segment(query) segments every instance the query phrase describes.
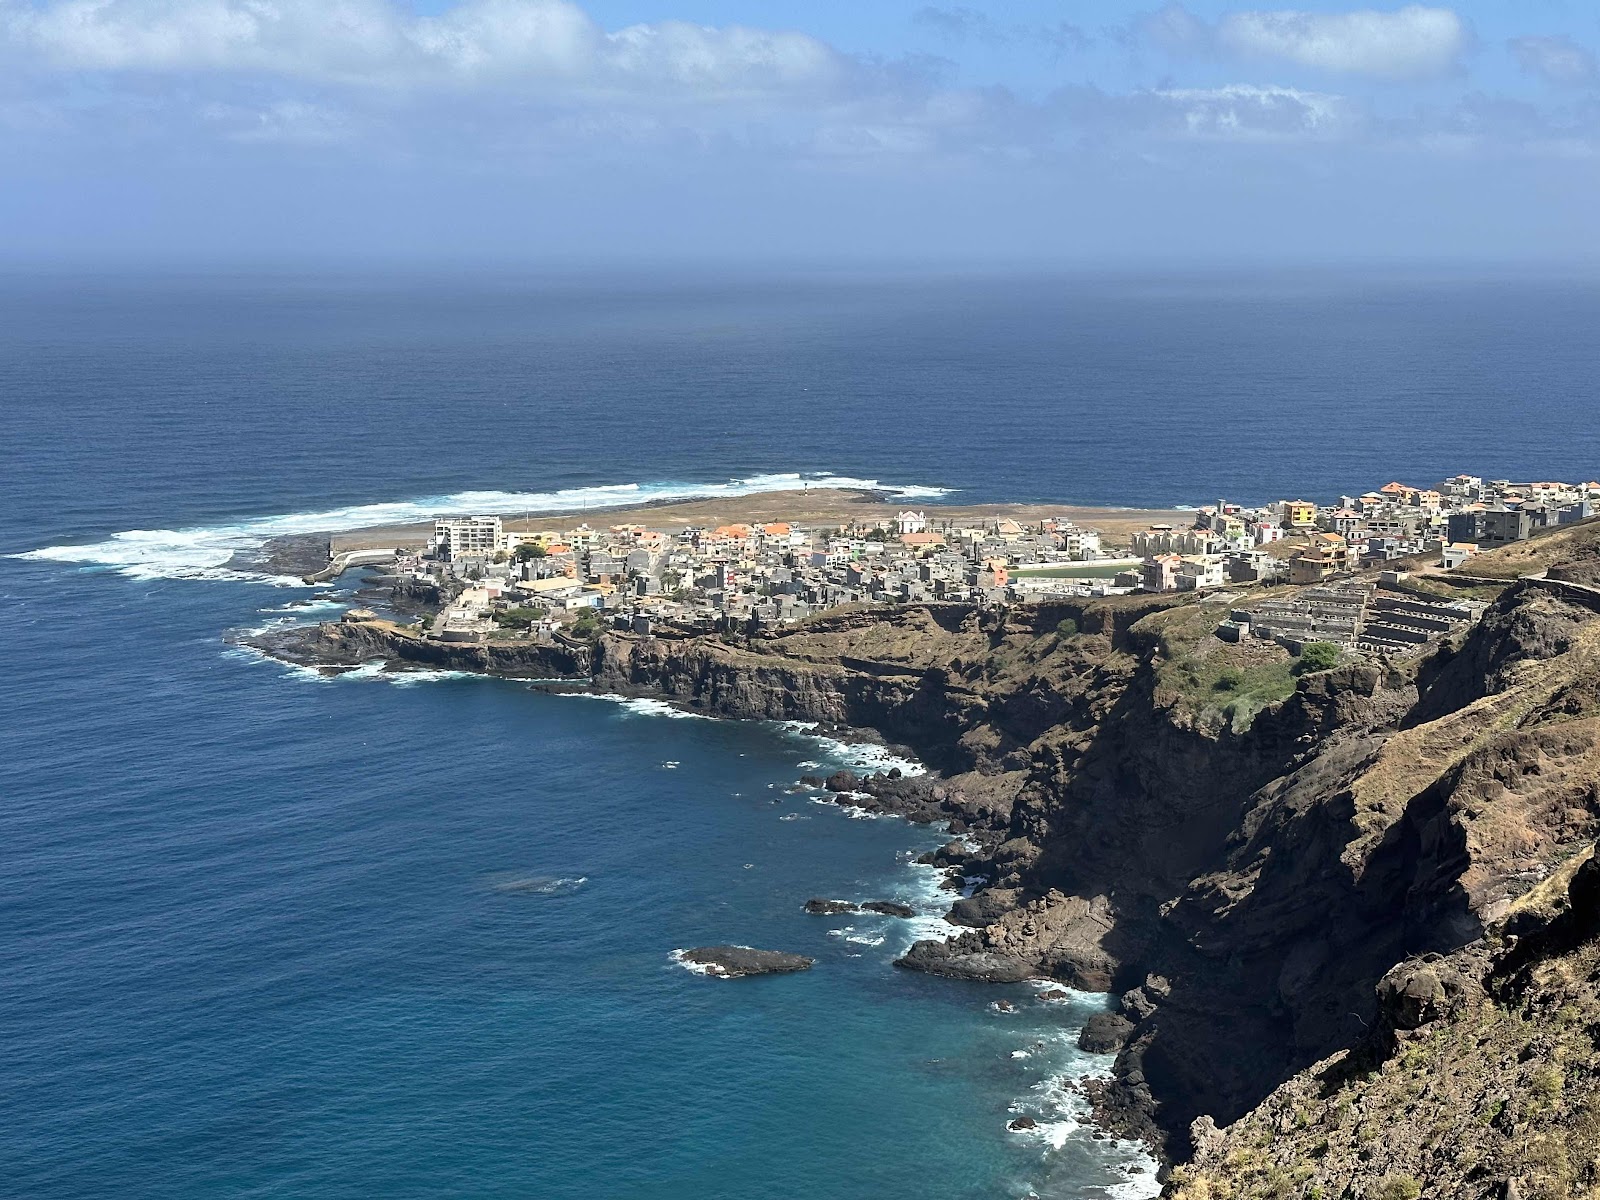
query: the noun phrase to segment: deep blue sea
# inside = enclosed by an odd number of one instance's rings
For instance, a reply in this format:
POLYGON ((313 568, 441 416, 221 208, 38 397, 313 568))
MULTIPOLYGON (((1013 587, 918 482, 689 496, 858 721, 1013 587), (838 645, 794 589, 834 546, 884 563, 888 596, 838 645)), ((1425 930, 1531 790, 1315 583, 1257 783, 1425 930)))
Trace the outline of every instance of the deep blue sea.
POLYGON ((1589 479, 1600 473, 1600 289, 1594 283, 1472 276, 883 278, 820 273, 762 277, 12 277, 0 279, 0 984, 0 1194, 24 1197, 490 1197, 862 1200, 1138 1196, 1151 1189, 1134 1149, 1093 1140, 1062 1082, 1109 1065, 1074 1049, 1076 1029, 1102 999, 1046 1007, 1029 988, 982 989, 893 970, 890 959, 943 910, 933 875, 908 860, 943 837, 893 820, 865 820, 786 791, 801 773, 864 753, 778 727, 674 717, 654 705, 548 695, 514 683, 442 675, 318 677, 229 647, 227 631, 310 617, 290 581, 230 573, 222 564, 276 532, 345 527, 451 509, 600 506, 655 496, 764 490, 825 473, 891 485, 918 503, 1007 499, 1140 505, 1341 493, 1452 474, 1589 479), (806 975, 726 982, 694 976, 669 958, 673 949, 725 940, 802 951, 819 959, 806 975), (911 900, 920 919, 808 917, 799 907, 810 895, 911 900), (1004 1131, 1019 1112, 1042 1120, 1035 1135, 1004 1131))

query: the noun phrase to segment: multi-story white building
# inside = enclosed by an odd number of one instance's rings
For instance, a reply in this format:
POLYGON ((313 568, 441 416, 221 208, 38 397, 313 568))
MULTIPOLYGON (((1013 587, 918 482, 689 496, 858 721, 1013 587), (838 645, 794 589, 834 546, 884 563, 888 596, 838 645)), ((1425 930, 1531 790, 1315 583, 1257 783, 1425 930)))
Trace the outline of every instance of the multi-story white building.
POLYGON ((1082 560, 1097 556, 1101 550, 1101 537, 1097 530, 1073 527, 1062 532, 1063 548, 1070 558, 1082 560))
POLYGON ((502 519, 498 516, 469 516, 465 517, 441 517, 436 519, 433 546, 436 556, 448 560, 471 555, 490 556, 502 547, 502 519))

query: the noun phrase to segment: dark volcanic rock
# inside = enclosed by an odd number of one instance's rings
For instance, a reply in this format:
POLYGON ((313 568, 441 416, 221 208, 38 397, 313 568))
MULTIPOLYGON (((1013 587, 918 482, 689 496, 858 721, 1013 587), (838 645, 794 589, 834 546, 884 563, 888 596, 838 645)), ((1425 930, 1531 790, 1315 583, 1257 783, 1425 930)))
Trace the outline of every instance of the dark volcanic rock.
POLYGON ((226 565, 229 569, 280 575, 305 576, 322 570, 328 566, 331 556, 330 538, 324 534, 283 535, 269 540, 256 551, 237 553, 226 565))
POLYGON ((1116 1013, 1097 1013, 1091 1017, 1080 1032, 1078 1047, 1088 1053, 1101 1054, 1117 1053, 1126 1044, 1134 1029, 1133 1023, 1116 1013))
POLYGON ((1019 982, 1037 974, 1032 964, 1014 955, 989 949, 970 933, 948 942, 929 940, 918 941, 900 958, 894 961, 896 966, 941 976, 997 983, 1019 982))
POLYGON ((690 949, 679 953, 680 961, 703 968, 706 974, 721 978, 732 978, 803 971, 813 966, 814 960, 808 957, 791 953, 757 949, 743 946, 722 945, 690 949))
POLYGON ((247 643, 283 661, 312 666, 351 666, 383 657, 393 670, 404 666, 451 669, 504 676, 550 680, 558 677, 583 678, 590 670, 590 652, 586 646, 560 640, 553 644, 521 642, 474 644, 441 642, 408 635, 383 622, 341 621, 312 626, 288 627, 245 639, 247 643))
POLYGON ((804 910, 808 913, 816 915, 831 915, 853 913, 861 910, 853 903, 832 899, 814 898, 807 901, 804 906, 804 910))
POLYGON ((999 889, 986 889, 971 896, 955 901, 946 919, 955 924, 977 928, 989 925, 1017 906, 1018 894, 1015 890, 999 889))
POLYGON ((915 916, 915 911, 911 906, 898 902, 881 900, 865 902, 860 907, 861 911, 902 918, 910 918, 915 916))
POLYGON ((1144 988, 1134 988, 1124 993, 1121 998, 1120 1005, 1122 1012, 1134 1021, 1141 1021, 1153 1015, 1157 1007, 1144 988))
POLYGON ((1038 1124, 1036 1119, 1028 1116, 1019 1116, 1008 1123, 1007 1128, 1012 1131, 1024 1131, 1036 1129, 1038 1124))
POLYGON ((853 772, 846 770, 841 770, 834 773, 827 778, 824 785, 827 790, 836 793, 854 792, 860 789, 860 780, 853 772))

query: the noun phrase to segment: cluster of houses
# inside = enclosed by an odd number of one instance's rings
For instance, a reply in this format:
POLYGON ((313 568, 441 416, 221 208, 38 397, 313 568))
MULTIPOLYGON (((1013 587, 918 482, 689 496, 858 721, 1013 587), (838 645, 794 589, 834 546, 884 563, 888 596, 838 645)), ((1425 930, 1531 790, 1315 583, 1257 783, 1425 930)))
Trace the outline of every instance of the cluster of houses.
POLYGON ((1297 498, 1254 508, 1222 501, 1197 509, 1193 528, 1159 525, 1133 535, 1131 552, 1143 562, 1117 582, 1151 591, 1189 590, 1249 583, 1285 583, 1310 587, 1364 569, 1379 569, 1402 558, 1431 555, 1445 568, 1459 568, 1479 552, 1528 538, 1540 529, 1581 520, 1600 512, 1600 483, 1517 482, 1458 475, 1431 489, 1393 482, 1359 496, 1341 496, 1337 504, 1321 505, 1297 498))
POLYGON ((454 598, 432 621, 429 635, 448 641, 482 641, 498 637, 550 638, 558 626, 597 621, 643 633, 662 627, 691 631, 724 628, 756 629, 790 623, 819 611, 859 603, 919 601, 1002 602, 1037 587, 1039 581, 1012 578, 1019 565, 1039 570, 1100 559, 1100 535, 1063 518, 1027 524, 1003 519, 978 524, 930 520, 924 511, 904 511, 891 521, 803 527, 786 522, 690 527, 672 533, 632 523, 596 528, 585 523, 564 531, 513 532, 496 516, 440 517, 426 551, 400 557, 398 571, 443 586, 454 598))
POLYGON ((633 523, 549 531, 512 532, 497 516, 441 516, 426 549, 400 558, 399 572, 440 586, 452 600, 432 621, 428 634, 449 641, 552 637, 560 626, 609 626, 637 631, 771 628, 849 604, 940 601, 988 604, 1051 596, 1204 590, 1279 582, 1308 588, 1293 599, 1236 611, 1223 636, 1262 635, 1292 645, 1310 639, 1384 650, 1415 645, 1472 616, 1469 608, 1383 593, 1384 584, 1358 583, 1352 577, 1421 554, 1456 568, 1479 552, 1600 511, 1600 483, 1519 483, 1459 475, 1431 489, 1394 483, 1326 506, 1297 498, 1252 508, 1223 500, 1194 510, 1190 525, 1158 524, 1132 534, 1125 549, 1106 549, 1099 533, 1066 519, 969 521, 932 519, 923 511, 903 511, 891 520, 810 525, 776 522, 660 530, 633 523))

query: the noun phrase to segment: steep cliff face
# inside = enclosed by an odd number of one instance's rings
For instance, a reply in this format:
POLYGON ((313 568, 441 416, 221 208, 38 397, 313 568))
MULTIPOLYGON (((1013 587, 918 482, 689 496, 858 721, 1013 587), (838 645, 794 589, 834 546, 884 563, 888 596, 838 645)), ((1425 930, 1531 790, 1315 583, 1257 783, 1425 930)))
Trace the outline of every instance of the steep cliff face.
POLYGON ((973 929, 948 943, 920 943, 904 965, 969 979, 1014 979, 1037 973, 1119 993, 1133 1027, 1102 1103, 1111 1122, 1162 1139, 1181 1158, 1195 1117, 1235 1122, 1298 1071, 1358 1042, 1380 1017, 1376 985, 1398 961, 1476 946, 1519 896, 1596 833, 1598 623, 1594 610, 1538 583, 1515 584, 1470 635, 1421 665, 1357 664, 1299 677, 1275 647, 1231 646, 1212 636, 1220 608, 1168 598, 1089 603, 999 614, 923 608, 826 620, 771 639, 604 639, 595 678, 606 689, 650 692, 728 715, 823 720, 873 727, 947 772, 1003 773, 1017 788, 1010 822, 980 865, 993 885, 966 908, 973 929))

